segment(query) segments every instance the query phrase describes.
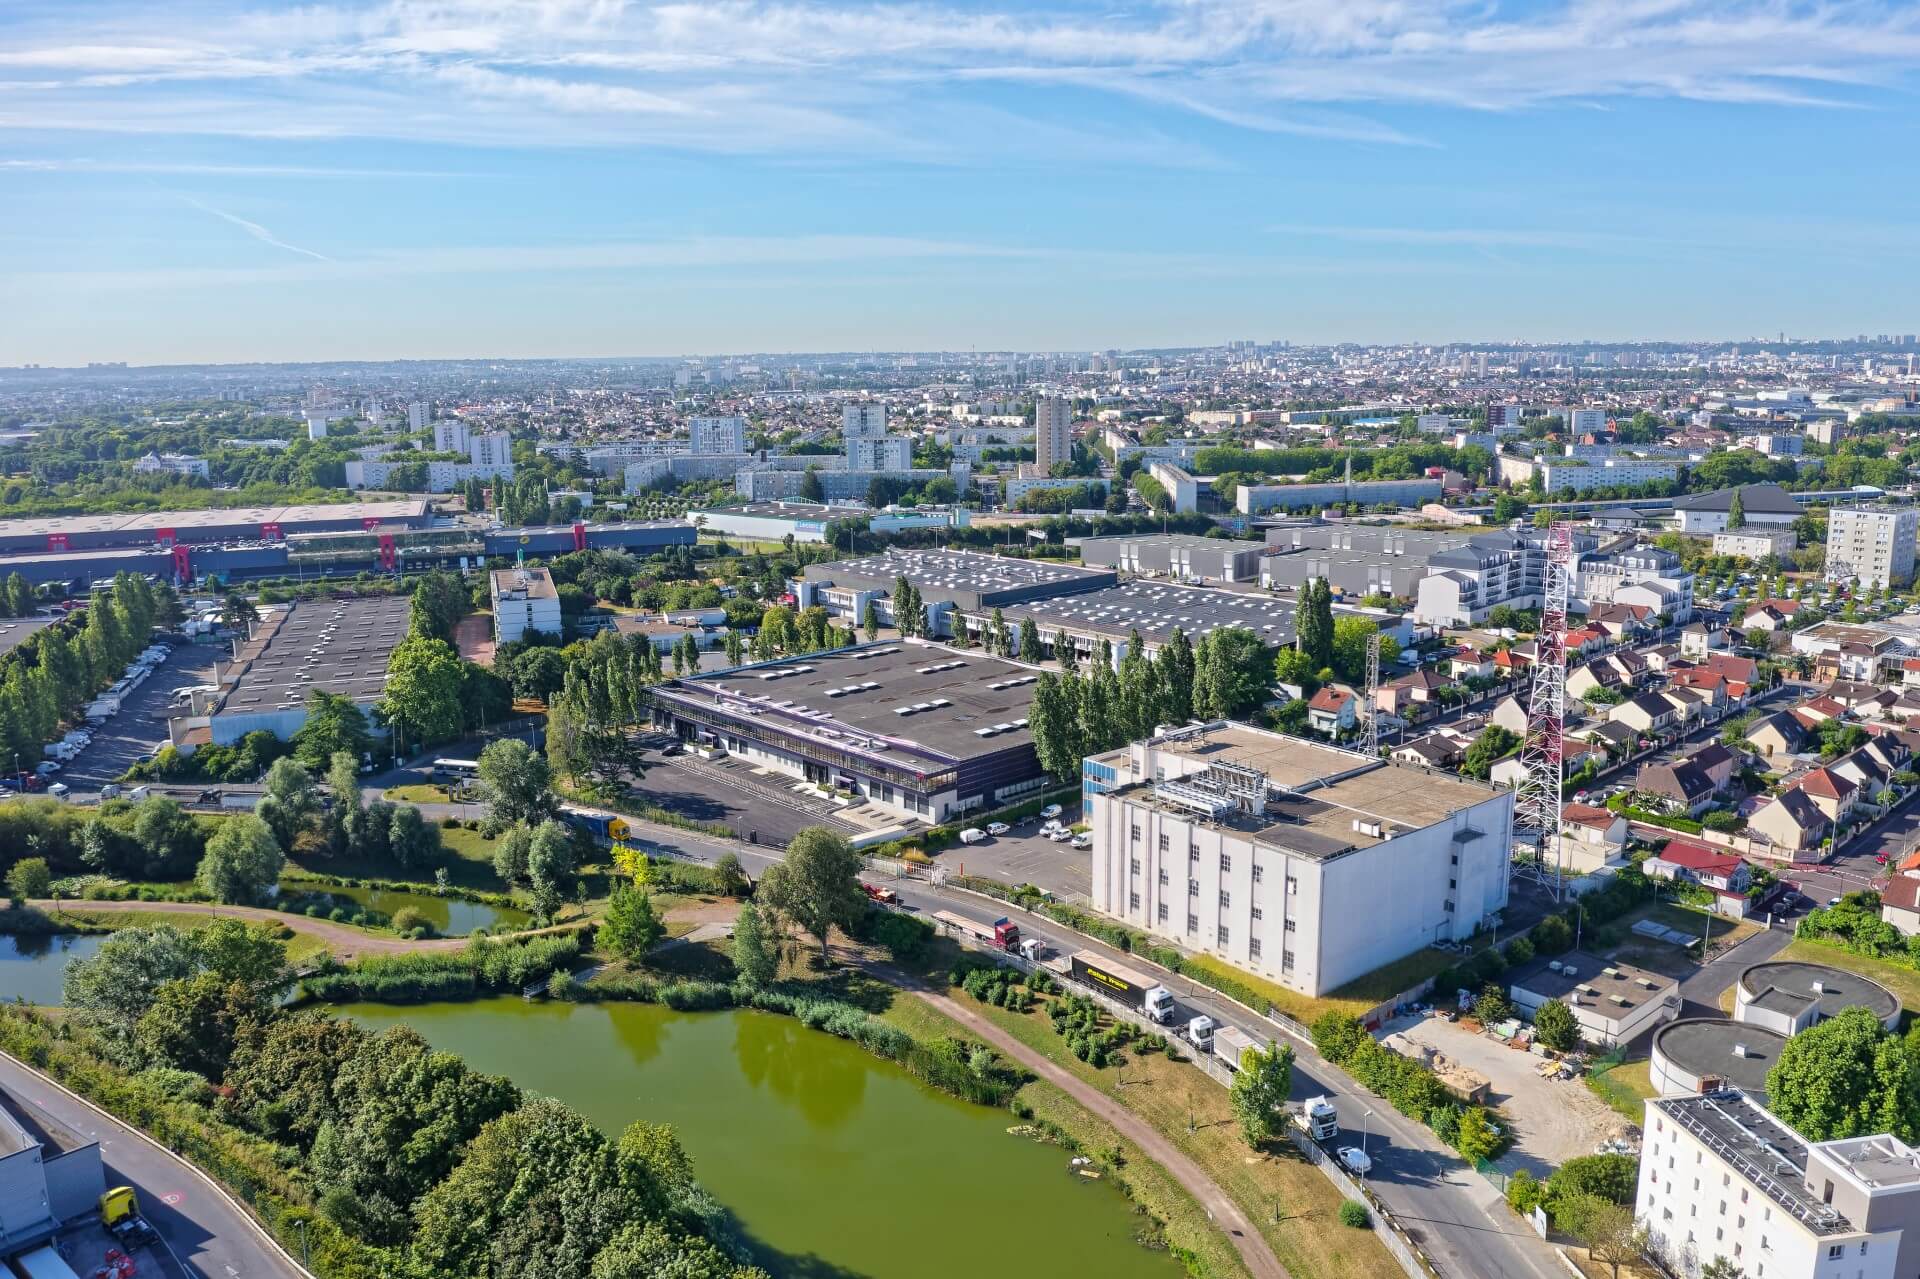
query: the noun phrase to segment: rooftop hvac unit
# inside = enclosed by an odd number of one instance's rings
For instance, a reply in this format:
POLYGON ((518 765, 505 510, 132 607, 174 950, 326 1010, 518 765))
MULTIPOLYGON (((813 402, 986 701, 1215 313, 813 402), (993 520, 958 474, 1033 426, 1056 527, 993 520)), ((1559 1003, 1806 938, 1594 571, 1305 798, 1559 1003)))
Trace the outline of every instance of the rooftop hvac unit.
POLYGON ((1733 1045, 1732 1052, 1733 1055, 1740 1058, 1747 1058, 1750 1054, 1747 1045, 1741 1042, 1737 1042, 1733 1045))
POLYGON ((1826 986, 1824 982, 1820 980, 1815 980, 1811 986, 1811 992, 1817 995, 1826 993, 1826 986))
POLYGON ((1550 972, 1558 973, 1562 971, 1563 965, 1559 960, 1551 960, 1548 966, 1550 972))
POLYGON ((1572 964, 1564 964, 1562 968, 1563 974, 1570 979, 1577 977, 1577 970, 1572 964))
POLYGON ((1383 827, 1380 822, 1366 819, 1355 818, 1352 823, 1352 829, 1356 832, 1379 839, 1383 833, 1383 827))
POLYGON ((1234 811, 1236 806, 1231 798, 1214 790, 1188 783, 1170 781, 1157 783, 1155 787, 1156 796, 1178 807, 1202 814, 1216 820, 1234 811))
POLYGON ((1605 976, 1616 978, 1620 976, 1619 970, 1615 967, 1611 966, 1603 967, 1603 972, 1605 976))

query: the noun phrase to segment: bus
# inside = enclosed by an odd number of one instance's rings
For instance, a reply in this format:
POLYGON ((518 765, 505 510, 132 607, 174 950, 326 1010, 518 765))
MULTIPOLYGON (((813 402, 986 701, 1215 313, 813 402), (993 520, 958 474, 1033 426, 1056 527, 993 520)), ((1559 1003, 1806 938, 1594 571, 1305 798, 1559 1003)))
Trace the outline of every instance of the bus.
POLYGON ((460 781, 474 780, 478 778, 478 762, 473 760, 445 758, 438 758, 432 762, 432 775, 437 780, 445 781, 449 780, 460 781))

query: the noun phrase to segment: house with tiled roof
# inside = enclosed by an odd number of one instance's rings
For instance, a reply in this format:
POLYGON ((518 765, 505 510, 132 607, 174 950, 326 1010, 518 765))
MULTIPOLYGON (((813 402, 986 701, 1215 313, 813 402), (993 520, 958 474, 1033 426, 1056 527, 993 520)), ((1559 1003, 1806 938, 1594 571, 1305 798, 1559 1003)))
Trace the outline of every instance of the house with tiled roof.
POLYGON ((1635 777, 1634 788, 1637 793, 1657 802, 1657 806, 1670 813, 1692 817, 1712 806, 1720 789, 1709 774, 1688 761, 1672 763, 1654 761, 1643 764, 1635 777))
POLYGON ((1729 680, 1741 683, 1750 687, 1759 683, 1760 673, 1758 664, 1753 658, 1724 653, 1713 653, 1700 662, 1700 668, 1720 674, 1729 680))
POLYGON ((1779 854, 1790 860, 1797 859, 1818 849, 1831 832, 1833 822, 1813 799, 1798 789, 1787 789, 1770 802, 1757 807, 1747 818, 1747 829, 1750 835, 1756 835, 1769 840, 1779 854))
POLYGON ((1807 740, 1808 728, 1787 712, 1778 712, 1752 721, 1747 725, 1744 737, 1762 756, 1771 759, 1777 756, 1797 753, 1807 740))
POLYGON ((1664 696, 1651 692, 1641 694, 1624 702, 1608 707, 1607 719, 1626 724, 1640 733, 1649 734, 1663 732, 1675 724, 1679 717, 1679 709, 1664 696))
POLYGON ((1810 771, 1792 783, 1789 788, 1803 792, 1837 826, 1843 824, 1850 817, 1860 798, 1857 784, 1829 768, 1821 767, 1810 771))
POLYGON ((1648 877, 1690 882, 1706 887, 1744 893, 1751 883, 1751 869, 1743 859, 1723 849, 1714 848, 1699 842, 1676 838, 1670 841, 1659 853, 1642 863, 1642 870, 1648 877))
POLYGON ((1457 680, 1472 678, 1488 678, 1494 675, 1497 668, 1488 656, 1471 647, 1464 646, 1449 657, 1449 673, 1457 680))
POLYGON ((1641 654, 1647 664, 1649 670, 1654 673, 1665 673, 1684 660, 1677 644, 1666 644, 1646 650, 1641 654))
POLYGON ((1755 602, 1739 620, 1741 630, 1760 629, 1770 632, 1784 629, 1800 610, 1801 600, 1770 598, 1755 602))
POLYGON ((1396 747, 1391 752, 1391 758, 1405 763, 1437 769, 1456 767, 1464 759, 1464 751, 1455 738, 1442 734, 1431 734, 1396 747))
POLYGON ((1920 934, 1920 877, 1903 874, 1895 877, 1881 891, 1881 919, 1909 938, 1920 934))
POLYGON ((1351 691, 1329 684, 1319 690, 1308 703, 1308 724, 1317 731, 1326 734, 1337 734, 1354 728, 1357 718, 1357 698, 1351 691))
POLYGON ((1738 757, 1732 750, 1718 742, 1710 742, 1693 752, 1685 761, 1704 772, 1714 783, 1716 788, 1724 791, 1731 783, 1738 764, 1738 757))
POLYGON ((1498 672, 1509 677, 1517 675, 1531 668, 1533 662, 1530 657, 1511 647, 1497 650, 1493 653, 1490 660, 1498 672))
POLYGON ((1816 723, 1834 719, 1845 719, 1846 707, 1830 698, 1822 696, 1816 696, 1792 709, 1813 716, 1816 723))
POLYGON ((1585 874, 1617 861, 1623 856, 1629 837, 1629 824, 1626 818, 1607 809, 1568 801, 1561 809, 1563 852, 1568 856, 1569 868, 1585 874))
POLYGON ((1423 667, 1406 675, 1384 683, 1376 690, 1376 705, 1381 711, 1398 715, 1413 707, 1439 704, 1439 690, 1448 686, 1452 682, 1432 669, 1423 667))

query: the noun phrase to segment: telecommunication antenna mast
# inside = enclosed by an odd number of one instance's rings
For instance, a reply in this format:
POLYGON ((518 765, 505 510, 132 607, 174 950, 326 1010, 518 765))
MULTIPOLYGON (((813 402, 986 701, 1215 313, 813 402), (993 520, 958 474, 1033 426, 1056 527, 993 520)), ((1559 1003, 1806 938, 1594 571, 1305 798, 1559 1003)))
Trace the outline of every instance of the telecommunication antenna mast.
POLYGON ((1380 678, 1380 659, 1381 637, 1377 632, 1368 643, 1365 689, 1366 707, 1365 747, 1368 755, 1377 758, 1379 753, 1378 698, 1380 678))
POLYGON ((1541 621, 1537 637, 1526 733, 1520 759, 1525 774, 1516 797, 1515 820, 1516 838, 1531 836, 1536 853, 1538 875, 1546 883, 1549 857, 1552 862, 1552 883, 1556 901, 1564 890, 1561 843, 1564 772, 1563 736, 1566 706, 1566 637, 1571 575, 1574 562, 1572 524, 1557 519, 1547 528, 1541 621))

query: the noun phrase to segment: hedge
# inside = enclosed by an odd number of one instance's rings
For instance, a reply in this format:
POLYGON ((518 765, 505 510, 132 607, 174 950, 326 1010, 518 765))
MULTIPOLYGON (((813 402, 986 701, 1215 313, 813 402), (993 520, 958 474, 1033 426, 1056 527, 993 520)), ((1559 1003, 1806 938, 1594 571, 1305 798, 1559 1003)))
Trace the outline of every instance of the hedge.
POLYGON ((308 997, 325 1002, 370 1001, 396 1003, 463 1000, 494 991, 518 991, 570 968, 585 950, 585 925, 566 933, 544 935, 521 941, 499 941, 476 937, 460 950, 407 953, 368 957, 346 967, 306 979, 301 986, 308 997))

